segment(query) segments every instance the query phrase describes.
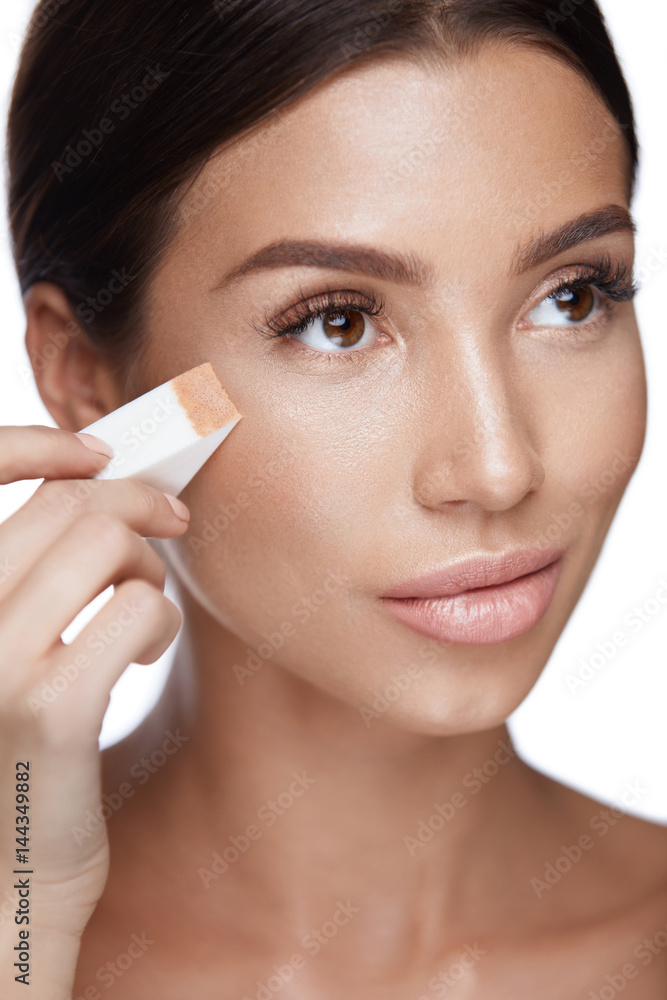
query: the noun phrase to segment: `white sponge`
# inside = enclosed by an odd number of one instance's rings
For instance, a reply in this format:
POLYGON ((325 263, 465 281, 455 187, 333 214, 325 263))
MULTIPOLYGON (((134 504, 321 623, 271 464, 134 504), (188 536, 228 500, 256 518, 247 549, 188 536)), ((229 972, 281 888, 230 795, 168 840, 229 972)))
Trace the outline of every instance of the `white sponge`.
POLYGON ((175 496, 186 486, 241 418, 218 379, 210 363, 206 362, 177 376, 100 418, 81 430, 96 435, 112 446, 115 455, 93 479, 131 478, 143 481, 175 496))

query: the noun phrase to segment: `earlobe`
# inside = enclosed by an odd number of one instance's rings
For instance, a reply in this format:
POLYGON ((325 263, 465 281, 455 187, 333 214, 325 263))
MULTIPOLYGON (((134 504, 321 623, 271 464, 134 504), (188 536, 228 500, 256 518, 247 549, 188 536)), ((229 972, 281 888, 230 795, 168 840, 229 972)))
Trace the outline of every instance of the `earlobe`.
POLYGON ((55 422, 62 428, 74 431, 81 429, 122 404, 120 388, 114 379, 107 359, 78 322, 63 290, 51 282, 37 282, 26 291, 23 297, 26 320, 25 343, 39 395, 55 422))

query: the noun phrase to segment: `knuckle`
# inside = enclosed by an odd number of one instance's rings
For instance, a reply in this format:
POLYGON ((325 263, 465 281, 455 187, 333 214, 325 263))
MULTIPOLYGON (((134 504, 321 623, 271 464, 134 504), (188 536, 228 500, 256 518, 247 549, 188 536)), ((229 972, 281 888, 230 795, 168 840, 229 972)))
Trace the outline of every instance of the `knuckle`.
POLYGON ((136 578, 125 581, 116 588, 118 594, 125 600, 130 601, 136 606, 141 608, 143 617, 152 620, 158 619, 164 614, 163 607, 166 599, 162 593, 147 580, 140 578, 136 578))
POLYGON ((43 512, 52 519, 59 521, 65 521, 82 515, 91 508, 90 498, 100 486, 102 481, 89 478, 85 479, 46 480, 38 487, 31 499, 43 512))
POLYGON ((68 509, 64 499, 68 492, 65 480, 45 480, 37 489, 33 495, 32 501, 41 511, 52 519, 61 520, 68 519, 68 509))
POLYGON ((115 556, 117 553, 126 554, 129 544, 129 529, 118 519, 103 511, 86 513, 77 523, 76 530, 79 535, 83 535, 86 543, 90 543, 106 551, 111 551, 115 556))
POLYGON ((150 515, 159 510, 159 503, 161 495, 157 489, 139 480, 128 480, 125 481, 135 500, 140 506, 144 513, 150 515))

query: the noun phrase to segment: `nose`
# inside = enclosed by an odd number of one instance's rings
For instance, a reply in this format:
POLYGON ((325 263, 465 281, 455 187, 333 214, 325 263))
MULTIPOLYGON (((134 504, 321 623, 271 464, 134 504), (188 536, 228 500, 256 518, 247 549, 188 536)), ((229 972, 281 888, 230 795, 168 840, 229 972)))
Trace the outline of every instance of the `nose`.
POLYGON ((426 508, 437 509, 467 503, 490 512, 509 511, 543 484, 545 477, 545 468, 535 443, 539 438, 539 426, 535 409, 535 393, 529 375, 520 370, 511 356, 507 338, 487 338, 485 347, 478 338, 469 337, 452 351, 450 341, 447 358, 432 367, 433 379, 426 401, 430 412, 424 415, 422 442, 414 476, 415 500, 426 508))

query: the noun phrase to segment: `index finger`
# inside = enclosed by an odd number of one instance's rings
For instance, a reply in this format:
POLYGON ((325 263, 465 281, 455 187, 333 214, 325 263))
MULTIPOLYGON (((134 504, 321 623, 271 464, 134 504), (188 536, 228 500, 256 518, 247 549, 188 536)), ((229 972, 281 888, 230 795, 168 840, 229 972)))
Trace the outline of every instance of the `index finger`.
POLYGON ((92 477, 104 467, 113 455, 111 446, 87 433, 78 434, 64 429, 40 425, 0 425, 0 486, 20 480, 41 479, 62 479, 92 477), (100 451, 91 450, 90 444, 100 451))

